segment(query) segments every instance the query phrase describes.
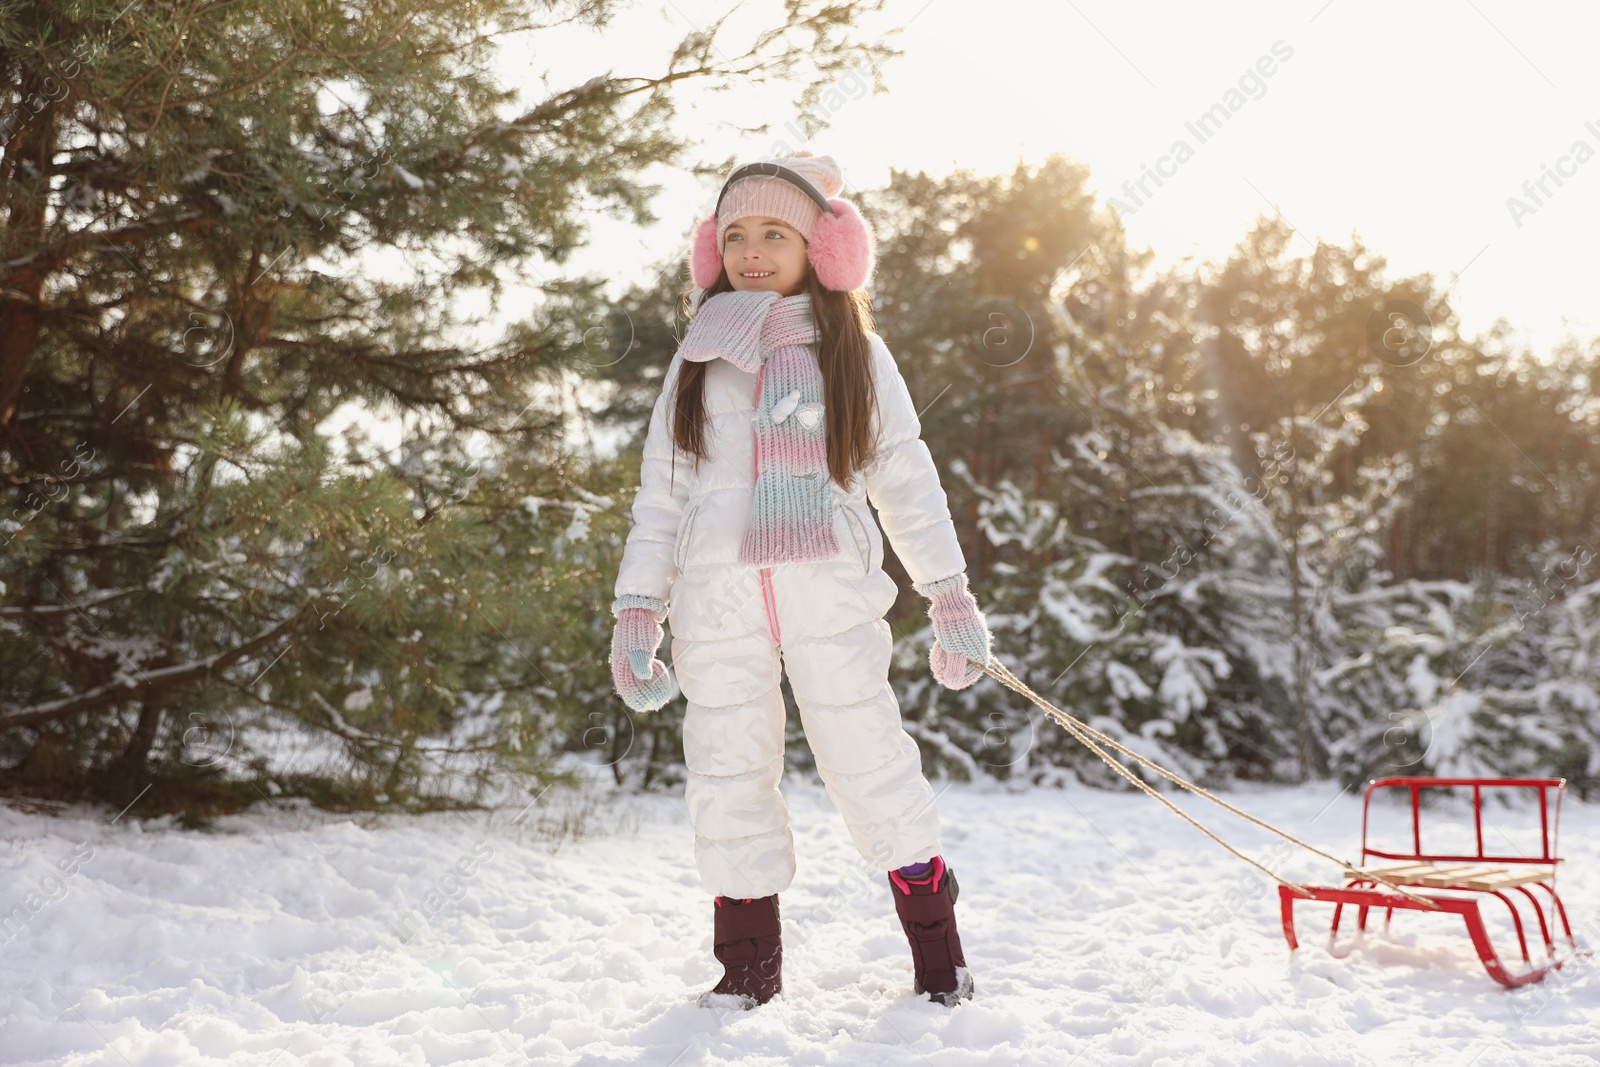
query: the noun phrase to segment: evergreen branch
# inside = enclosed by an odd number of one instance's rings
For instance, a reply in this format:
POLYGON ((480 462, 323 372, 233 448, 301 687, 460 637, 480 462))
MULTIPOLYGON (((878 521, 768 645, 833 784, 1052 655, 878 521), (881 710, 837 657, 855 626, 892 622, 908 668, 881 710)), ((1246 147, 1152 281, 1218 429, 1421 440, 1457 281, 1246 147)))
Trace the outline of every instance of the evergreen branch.
POLYGON ((481 375, 496 369, 513 367, 527 359, 527 352, 517 348, 503 355, 485 357, 466 362, 455 362, 429 366, 424 361, 445 357, 457 357, 469 354, 456 346, 385 351, 375 344, 340 344, 322 340, 305 340, 275 335, 257 341, 255 347, 279 347, 330 355, 345 361, 369 365, 391 372, 403 373, 425 381, 464 375, 481 375))
POLYGON ((172 75, 156 102, 143 104, 123 103, 120 109, 124 114, 144 114, 154 112, 153 125, 168 107, 180 108, 216 102, 260 86, 301 56, 316 56, 344 61, 372 55, 392 47, 412 21, 438 0, 426 0, 401 20, 393 30, 376 43, 366 47, 342 51, 331 51, 317 46, 293 28, 292 20, 286 19, 292 38, 309 41, 306 45, 297 44, 281 59, 253 78, 235 85, 175 101, 168 101, 167 97, 173 83, 177 81, 177 75, 172 75))
MULTIPOLYGON (((337 709, 318 692, 314 690, 310 694, 314 702, 322 708, 329 721, 314 723, 319 727, 357 744, 398 748, 412 748, 414 743, 391 739, 362 730, 348 723, 337 709)), ((499 746, 490 744, 458 748, 454 747, 414 749, 420 753, 453 755, 497 751, 499 746)))
POLYGON ((138 679, 123 677, 116 681, 76 695, 0 714, 0 730, 37 725, 80 712, 100 709, 121 703, 132 698, 197 679, 206 679, 282 636, 299 628, 313 609, 315 600, 303 605, 297 612, 235 648, 198 660, 141 673, 138 679))
POLYGON ((500 27, 477 35, 464 41, 456 43, 450 47, 414 52, 412 57, 417 60, 432 59, 454 55, 496 38, 513 33, 538 31, 554 29, 580 21, 584 12, 578 12, 567 18, 547 23, 526 23, 518 25, 500 27))
MULTIPOLYGON (((135 89, 147 78, 158 70, 166 71, 171 76, 162 91, 161 96, 163 104, 167 94, 178 77, 171 69, 169 64, 187 40, 189 27, 197 12, 192 6, 189 11, 182 16, 180 24, 172 29, 168 35, 171 43, 166 53, 149 66, 144 73, 122 89, 124 99, 131 98, 135 89)), ((151 46, 150 50, 153 55, 155 50, 151 46)), ((158 110, 157 121, 161 117, 158 110)))
POLYGON ((39 616, 57 614, 70 614, 86 608, 99 606, 143 590, 143 586, 134 586, 108 593, 93 600, 82 602, 76 605, 47 604, 6 607, 0 608, 0 617, 39 616))
MULTIPOLYGON (((7 287, 0 287, 0 300, 23 304, 40 310, 46 306, 40 299, 27 293, 7 287)), ((1 270, 4 265, 0 265, 1 270)))
POLYGON ((81 231, 55 243, 38 248, 18 258, 0 262, 0 271, 12 271, 41 265, 45 271, 52 271, 79 254, 90 251, 114 251, 122 246, 135 243, 153 236, 208 229, 215 220, 210 213, 202 211, 187 211, 168 218, 137 221, 115 230, 100 232, 81 231))
POLYGON ((300 708, 267 698, 250 688, 229 680, 224 683, 245 697, 271 708, 288 713, 303 722, 364 747, 410 748, 421 756, 474 754, 499 751, 501 746, 492 743, 483 745, 414 748, 411 743, 376 735, 353 726, 318 692, 312 691, 311 698, 324 709, 328 722, 309 719, 300 708))
POLYGON ((365 48, 336 52, 323 49, 316 49, 317 54, 330 58, 345 60, 374 54, 394 44, 412 21, 435 2, 435 0, 427 0, 409 14, 405 16, 391 34, 377 44, 365 48))
MULTIPOLYGON (((255 77, 247 81, 209 93, 172 102, 171 107, 183 107, 216 102, 260 86, 301 56, 317 53, 314 48, 303 48, 297 46, 289 51, 283 58, 255 77)), ((125 101, 118 109, 125 115, 143 114, 154 111, 158 118, 168 105, 164 94, 156 103, 140 104, 125 101)))
POLYGON ((322 708, 327 721, 315 723, 318 727, 354 743, 371 746, 384 746, 398 748, 408 747, 406 742, 383 737, 363 731, 347 722, 339 711, 323 697, 321 693, 314 690, 310 693, 312 700, 322 708))
MULTIPOLYGON (((159 548, 169 546, 175 542, 175 537, 154 538, 119 538, 104 540, 55 541, 46 546, 56 556, 68 554, 88 554, 138 549, 159 548)), ((79 485, 97 481, 114 481, 116 476, 102 477, 97 476, 82 479, 72 484, 79 485)))
POLYGON ((193 18, 203 19, 215 12, 225 8, 235 6, 245 0, 211 0, 213 1, 202 8, 191 13, 193 18))
POLYGON ((618 99, 643 93, 655 93, 690 78, 731 77, 750 79, 770 67, 780 71, 790 68, 800 59, 814 56, 816 50, 795 45, 764 61, 760 51, 784 33, 823 24, 839 12, 835 9, 824 9, 811 19, 764 33, 745 53, 731 59, 724 57, 721 65, 705 60, 714 47, 713 39, 732 10, 713 23, 707 31, 696 31, 682 41, 671 59, 667 72, 657 77, 640 76, 612 78, 609 71, 567 91, 555 95, 515 119, 489 123, 468 134, 448 159, 457 164, 467 150, 504 133, 536 133, 558 124, 569 113, 603 95, 618 99), (695 52, 700 52, 693 67, 677 68, 676 63, 695 52))

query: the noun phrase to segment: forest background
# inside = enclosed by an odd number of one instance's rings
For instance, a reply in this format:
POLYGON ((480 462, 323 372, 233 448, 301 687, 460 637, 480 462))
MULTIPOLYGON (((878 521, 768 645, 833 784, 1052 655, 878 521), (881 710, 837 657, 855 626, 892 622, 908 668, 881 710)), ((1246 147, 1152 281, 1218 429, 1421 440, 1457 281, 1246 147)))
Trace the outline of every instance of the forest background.
MULTIPOLYGON (((521 109, 489 71, 497 38, 575 22, 602 28, 619 4, 457 0, 434 3, 81 3, 5 3, 0 50, 0 788, 17 795, 144 802, 195 818, 287 793, 333 807, 414 809, 471 803, 505 782, 530 790, 589 774, 648 789, 681 781, 681 697, 655 714, 631 714, 610 686, 608 605, 637 483, 643 426, 682 327, 687 244, 662 250, 650 283, 608 296, 605 277, 560 271, 598 216, 653 223, 650 167, 676 167, 703 180, 708 202, 734 159, 701 159, 676 120, 675 94, 691 83, 788 77, 801 115, 824 117, 842 81, 897 54, 853 27, 870 4, 794 4, 742 54, 697 30, 650 77, 603 73, 521 109), (494 304, 531 271, 541 297, 496 338, 474 339, 462 293, 494 304), (394 448, 375 441, 376 423, 403 428, 394 448)), ((1061 153, 1005 173, 894 171, 881 187, 851 191, 879 234, 874 313, 916 399, 1001 661, 1050 700, 1182 774, 1208 784, 1399 774, 1600 774, 1600 617, 1595 576, 1599 340, 1571 338, 1535 353, 1504 324, 1467 336, 1451 303, 1454 278, 1392 275, 1378 249, 1312 240, 1265 213, 1223 260, 1160 270, 1125 235, 1126 200, 1097 194, 1089 167, 1061 153)), ((1120 786, 1109 770, 1011 691, 990 683, 942 691, 927 673, 928 622, 891 550, 887 568, 902 585, 892 679, 932 775, 1120 786)), ((751 131, 755 155, 796 147, 791 132, 751 131)), ((794 763, 809 757, 792 715, 794 763)))

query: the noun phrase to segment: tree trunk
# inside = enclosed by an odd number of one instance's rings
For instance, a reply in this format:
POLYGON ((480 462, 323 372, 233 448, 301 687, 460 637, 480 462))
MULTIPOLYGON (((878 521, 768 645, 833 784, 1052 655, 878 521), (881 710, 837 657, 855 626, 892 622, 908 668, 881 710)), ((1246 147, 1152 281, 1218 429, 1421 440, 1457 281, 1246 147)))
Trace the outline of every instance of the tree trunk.
POLYGON ((642 790, 648 790, 652 783, 657 766, 657 760, 659 755, 661 732, 660 727, 652 724, 650 752, 645 764, 645 768, 641 786, 642 790))
MULTIPOLYGON (((49 189, 48 169, 53 155, 55 104, 46 93, 59 91, 60 80, 24 61, 20 84, 21 100, 14 119, 19 124, 6 142, 0 169, 0 187, 7 188, 5 239, 0 251, 25 250, 43 245, 49 189)), ((41 261, 0 270, 0 428, 11 425, 26 373, 36 350, 42 321, 40 299, 49 266, 41 261)))
MULTIPOLYGON (((1309 641, 1302 628, 1305 622, 1298 533, 1303 522, 1302 513, 1297 504, 1292 507, 1284 533, 1288 555, 1288 563, 1291 600, 1291 639, 1294 652, 1294 699, 1298 722, 1298 741, 1300 772, 1300 782, 1309 780, 1311 773, 1311 733, 1310 714, 1306 696, 1307 663, 1309 658, 1309 641)), ((1295 494, 1298 489, 1298 479, 1293 479, 1285 491, 1295 494)))
POLYGON ((124 793, 130 797, 150 779, 148 758, 159 730, 164 708, 170 694, 163 691, 151 691, 142 699, 137 724, 127 745, 108 769, 108 784, 113 795, 124 793))
POLYGON ((394 759, 390 766, 382 787, 384 795, 391 804, 400 799, 408 770, 414 755, 417 737, 415 733, 408 731, 403 737, 394 759))
POLYGON ((1405 549, 1404 526, 1409 513, 1409 504, 1397 510, 1390 527, 1389 550, 1389 569, 1394 583, 1404 581, 1410 573, 1405 549))

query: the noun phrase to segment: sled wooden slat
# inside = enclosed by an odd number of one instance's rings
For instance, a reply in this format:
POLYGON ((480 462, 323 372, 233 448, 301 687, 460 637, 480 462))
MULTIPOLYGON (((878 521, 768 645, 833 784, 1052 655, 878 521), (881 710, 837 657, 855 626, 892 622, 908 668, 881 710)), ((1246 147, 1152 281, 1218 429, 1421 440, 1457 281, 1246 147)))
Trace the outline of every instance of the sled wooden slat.
POLYGON ((1324 901, 1335 904, 1329 938, 1330 946, 1338 933, 1341 912, 1347 904, 1358 908, 1358 927, 1365 932, 1369 910, 1384 909, 1387 923, 1397 910, 1439 911, 1461 915, 1476 952, 1491 977, 1507 987, 1542 981, 1548 971, 1589 950, 1578 950, 1563 904, 1553 884, 1560 859, 1556 852, 1556 826, 1565 778, 1437 778, 1401 776, 1370 780, 1364 797, 1361 864, 1344 866, 1345 886, 1279 887, 1282 930, 1292 952, 1297 946, 1293 913, 1297 902, 1324 901), (1421 789, 1471 788, 1476 850, 1469 855, 1424 848, 1421 789), (1537 795, 1539 840, 1519 842, 1511 855, 1492 854, 1485 848, 1483 793, 1492 790, 1516 790, 1537 795), (1368 831, 1374 793, 1386 790, 1409 795, 1409 849, 1404 853, 1370 846, 1368 831), (1509 909, 1524 967, 1513 973, 1497 955, 1479 904, 1509 909), (1545 957, 1536 964, 1529 954, 1528 935, 1515 901, 1523 898, 1534 914, 1545 957), (1379 877, 1395 885, 1484 893, 1482 897, 1457 897, 1422 894, 1420 900, 1398 894, 1379 877), (1557 957, 1555 937, 1562 937, 1572 952, 1557 957), (1549 921, 1534 889, 1544 893, 1551 911, 1549 921))
POLYGON ((1554 877, 1554 867, 1529 867, 1520 871, 1513 871, 1503 865, 1437 864, 1425 863, 1386 867, 1347 867, 1344 873, 1347 878, 1376 880, 1377 876, 1400 885, 1440 888, 1460 887, 1474 890, 1489 891, 1542 882, 1554 877))
POLYGON ((1346 867, 1344 873, 1347 878, 1359 878, 1379 875, 1396 882, 1413 873, 1423 873, 1434 869, 1435 865, 1431 863, 1412 863, 1398 866, 1355 868, 1346 867))
POLYGON ((1523 871, 1506 871, 1497 875, 1474 878, 1470 877, 1465 879, 1463 884, 1472 889, 1487 891, 1514 887, 1534 883, 1544 882, 1554 877, 1554 868, 1530 868, 1523 871))
POLYGON ((1417 884, 1432 888, 1447 888, 1457 885, 1466 885, 1472 879, 1507 873, 1507 868, 1502 865, 1468 865, 1464 866, 1442 866, 1434 871, 1412 876, 1412 880, 1417 884))
POLYGON ((1437 888, 1444 887, 1452 877, 1458 875, 1479 876, 1495 871, 1505 871, 1503 866, 1486 867, 1480 864, 1447 864, 1421 863, 1398 868, 1377 868, 1373 867, 1347 868, 1345 872, 1347 879, 1371 879, 1375 874, 1394 882, 1407 885, 1419 885, 1437 888))

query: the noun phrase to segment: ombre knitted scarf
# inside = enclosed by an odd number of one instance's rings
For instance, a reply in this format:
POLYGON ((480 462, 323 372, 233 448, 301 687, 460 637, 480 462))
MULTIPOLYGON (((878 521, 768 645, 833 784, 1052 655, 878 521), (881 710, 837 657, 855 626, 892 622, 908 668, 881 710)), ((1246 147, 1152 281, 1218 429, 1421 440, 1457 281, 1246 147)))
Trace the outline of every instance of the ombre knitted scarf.
POLYGON ((754 499, 738 556, 740 562, 757 566, 836 559, 840 549, 834 531, 834 497, 827 461, 822 377, 815 347, 818 336, 808 292, 785 298, 772 291, 729 291, 705 299, 692 318, 679 349, 685 360, 703 362, 720 357, 747 372, 761 375, 755 419, 756 450, 754 499))

